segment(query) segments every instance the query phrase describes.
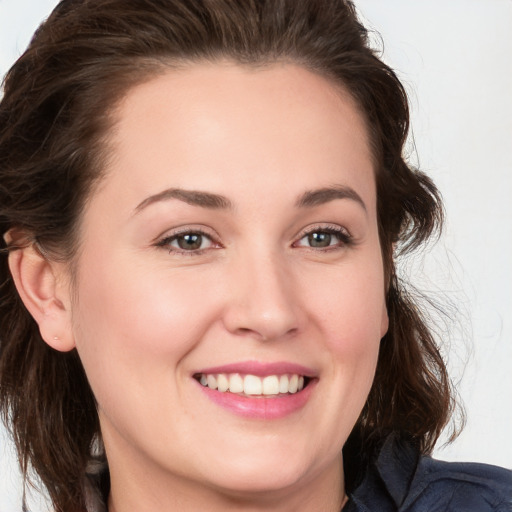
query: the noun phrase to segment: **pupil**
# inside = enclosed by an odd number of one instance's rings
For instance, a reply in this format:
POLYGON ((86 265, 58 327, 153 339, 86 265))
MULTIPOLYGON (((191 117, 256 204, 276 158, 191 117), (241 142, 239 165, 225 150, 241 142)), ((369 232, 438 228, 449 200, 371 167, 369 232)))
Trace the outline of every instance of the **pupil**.
POLYGON ((308 236, 308 240, 311 247, 326 247, 330 246, 331 242, 331 234, 319 232, 315 232, 308 236))
POLYGON ((200 248, 202 243, 202 236, 198 234, 189 234, 181 236, 178 240, 178 244, 181 249, 187 250, 191 250, 200 248))

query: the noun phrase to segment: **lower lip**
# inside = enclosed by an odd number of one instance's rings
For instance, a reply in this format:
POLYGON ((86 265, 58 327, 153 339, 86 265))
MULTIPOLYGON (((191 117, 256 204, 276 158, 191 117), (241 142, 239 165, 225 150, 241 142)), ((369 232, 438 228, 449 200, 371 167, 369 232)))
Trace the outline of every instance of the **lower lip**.
POLYGON ((269 420, 282 418, 292 414, 298 411, 304 407, 309 399, 316 384, 316 380, 311 380, 304 389, 294 394, 278 395, 269 397, 257 396, 253 397, 249 396, 244 396, 228 392, 220 392, 209 388, 198 383, 197 384, 208 398, 218 405, 240 416, 255 419, 269 420))

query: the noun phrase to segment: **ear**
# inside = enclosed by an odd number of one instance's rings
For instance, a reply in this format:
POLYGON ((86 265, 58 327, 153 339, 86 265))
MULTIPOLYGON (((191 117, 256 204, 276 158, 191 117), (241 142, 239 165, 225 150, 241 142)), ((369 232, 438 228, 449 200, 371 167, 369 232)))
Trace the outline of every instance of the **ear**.
MULTIPOLYGON (((44 256, 34 243, 30 243, 9 252, 9 266, 15 285, 24 304, 38 325, 43 340, 53 348, 59 351, 71 351, 75 346, 71 325, 71 306, 69 286, 64 264, 53 261, 44 256)), ((12 233, 8 233, 5 238, 8 243, 12 238, 12 233)))
POLYGON ((383 301, 382 313, 381 320, 381 329, 380 336, 381 334, 381 339, 384 337, 387 332, 389 328, 389 317, 386 304, 386 301, 383 301))
POLYGON ((396 243, 392 243, 389 248, 387 259, 384 256, 384 270, 385 276, 384 297, 381 316, 381 332, 380 330, 381 339, 385 336, 389 328, 389 317, 387 305, 387 298, 389 294, 390 289, 393 283, 395 269, 394 268, 394 256, 396 247, 396 243), (387 262, 390 264, 385 264, 387 262))

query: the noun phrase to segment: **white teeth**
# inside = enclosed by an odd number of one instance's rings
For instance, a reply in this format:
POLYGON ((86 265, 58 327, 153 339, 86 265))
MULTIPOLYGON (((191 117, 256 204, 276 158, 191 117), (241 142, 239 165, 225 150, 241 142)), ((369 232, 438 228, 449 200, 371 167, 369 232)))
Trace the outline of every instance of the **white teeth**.
POLYGON ((296 393, 304 388, 304 377, 297 374, 272 375, 261 377, 249 374, 244 376, 234 372, 234 374, 201 374, 198 381, 204 386, 220 392, 243 393, 247 395, 254 396, 258 395, 269 396, 283 394, 292 394, 296 393))
POLYGON ((217 380, 215 376, 213 375, 207 375, 207 386, 211 389, 217 389, 217 380))
POLYGON ((263 394, 266 395, 275 395, 279 394, 279 379, 277 376, 273 375, 274 376, 268 376, 263 379, 263 394))
POLYGON ((217 377, 217 383, 218 387, 217 387, 219 391, 224 392, 228 390, 229 388, 229 381, 226 375, 224 374, 219 374, 217 377))
POLYGON ((282 375, 280 378, 279 389, 280 393, 287 393, 289 389, 289 379, 287 375, 282 375))
POLYGON ((298 375, 292 375, 289 382, 289 391, 290 393, 294 393, 297 392, 298 386, 298 375))
POLYGON ((244 389, 244 382, 240 374, 231 374, 229 377, 229 391, 233 393, 242 393, 244 389))
POLYGON ((259 377, 252 375, 246 375, 244 379, 244 393, 248 395, 262 395, 262 381, 259 377))

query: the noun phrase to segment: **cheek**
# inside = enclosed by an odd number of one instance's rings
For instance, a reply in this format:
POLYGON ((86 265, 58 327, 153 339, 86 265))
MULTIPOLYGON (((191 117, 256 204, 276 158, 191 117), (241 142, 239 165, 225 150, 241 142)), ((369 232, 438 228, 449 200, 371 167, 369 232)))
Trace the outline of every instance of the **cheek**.
POLYGON ((334 361, 333 368, 334 378, 343 382, 346 389, 357 401, 364 401, 374 379, 380 344, 380 335, 376 325, 369 321, 367 316, 361 315, 358 319, 354 314, 345 318, 348 322, 352 322, 349 327, 344 323, 340 322, 335 331, 330 333, 328 340, 330 352, 334 361))
POLYGON ((387 316, 385 302, 384 287, 381 273, 374 271, 363 271, 348 272, 332 278, 326 291, 318 289, 310 293, 312 302, 316 303, 316 312, 318 320, 326 333, 326 337, 333 345, 333 349, 346 350, 355 354, 362 353, 378 344, 387 327, 387 316))
POLYGON ((371 264, 351 265, 348 272, 339 271, 332 275, 323 293, 319 288, 311 293, 311 300, 315 305, 316 322, 320 327, 323 339, 332 360, 332 369, 335 379, 340 381, 354 393, 358 388, 363 396, 369 390, 373 380, 379 352, 380 341, 387 327, 387 315, 386 311, 383 278, 379 260, 375 259, 371 264))
POLYGON ((96 268, 94 273, 82 275, 79 290, 78 316, 79 332, 86 338, 103 338, 100 343, 107 343, 112 346, 119 344, 125 349, 152 351, 176 351, 182 343, 188 343, 198 334, 202 327, 202 322, 209 314, 214 306, 213 299, 201 285, 199 275, 196 279, 192 273, 185 276, 162 269, 161 272, 131 265, 118 264, 114 265, 83 265, 87 268, 96 268))
POLYGON ((74 332, 77 348, 92 387, 100 405, 109 408, 118 406, 114 403, 123 401, 123 390, 132 395, 146 396, 148 388, 157 389, 179 382, 183 369, 181 361, 199 342, 215 315, 216 302, 208 288, 200 287, 199 278, 195 278, 192 272, 185 275, 173 274, 166 269, 148 271, 144 265, 137 266, 132 260, 130 265, 118 259, 115 265, 107 261, 84 262, 82 268, 95 270, 80 274, 78 300, 74 313, 74 332))
POLYGON ((380 345, 382 325, 382 313, 384 305, 384 291, 383 280, 377 264, 374 272, 371 266, 350 265, 350 272, 337 272, 335 276, 331 276, 330 285, 324 293, 316 293, 315 323, 320 327, 325 353, 323 364, 326 372, 320 382, 325 399, 323 406, 328 405, 323 416, 319 413, 324 431, 328 433, 325 437, 333 440, 325 449, 328 455, 332 449, 339 452, 357 421, 366 401, 374 379, 380 345))

